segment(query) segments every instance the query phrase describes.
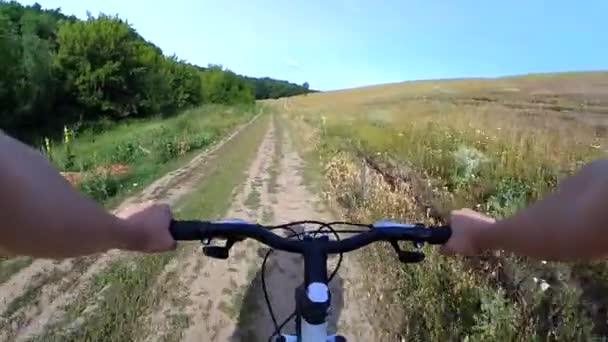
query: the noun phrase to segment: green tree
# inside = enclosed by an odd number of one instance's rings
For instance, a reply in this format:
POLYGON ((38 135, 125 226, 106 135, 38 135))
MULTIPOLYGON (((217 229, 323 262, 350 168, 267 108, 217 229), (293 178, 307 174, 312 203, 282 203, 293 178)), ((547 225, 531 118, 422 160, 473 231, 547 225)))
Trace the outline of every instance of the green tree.
POLYGON ((123 117, 138 113, 141 108, 141 86, 146 77, 150 66, 143 63, 138 54, 143 45, 147 44, 126 22, 116 17, 101 14, 98 18, 90 17, 85 21, 67 22, 60 24, 57 36, 59 47, 57 53, 57 62, 63 74, 68 92, 72 95, 83 108, 86 115, 98 115, 98 113, 112 117, 123 117))
POLYGON ((219 66, 201 67, 187 63, 176 56, 165 56, 160 48, 145 40, 125 21, 116 16, 101 15, 94 17, 89 14, 87 20, 82 21, 73 16, 64 16, 59 9, 44 9, 38 4, 24 6, 17 2, 0 0, 0 128, 23 139, 60 132, 64 125, 92 122, 102 117, 117 120, 127 117, 174 113, 178 110, 203 103, 221 103, 225 104, 252 103, 257 99, 289 96, 306 92, 302 86, 280 80, 244 77, 219 66))
POLYGON ((229 70, 224 70, 221 66, 215 65, 211 65, 201 74, 202 86, 202 97, 203 101, 211 103, 222 103, 226 104, 247 103, 254 103, 254 98, 253 90, 245 80, 229 70))

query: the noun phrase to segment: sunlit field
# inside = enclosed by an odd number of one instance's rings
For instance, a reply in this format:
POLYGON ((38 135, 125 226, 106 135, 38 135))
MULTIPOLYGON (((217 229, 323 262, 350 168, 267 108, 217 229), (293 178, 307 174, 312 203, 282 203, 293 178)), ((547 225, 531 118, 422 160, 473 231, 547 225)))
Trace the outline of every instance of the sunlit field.
MULTIPOLYGON (((325 177, 324 190, 327 200, 339 204, 348 218, 368 221, 386 217, 406 220, 444 221, 452 208, 471 207, 497 217, 509 215, 553 189, 560 180, 590 160, 605 157, 608 150, 608 72, 529 75, 496 79, 474 79, 409 82, 303 96, 290 99, 282 104, 303 139, 307 139, 311 158, 321 157, 325 177)), ((389 272, 385 262, 379 264, 376 258, 395 260, 393 255, 377 250, 372 252, 369 267, 378 271, 369 274, 386 274, 386 278, 399 284, 398 298, 403 314, 400 334, 413 339, 527 340, 532 336, 539 340, 587 340, 593 336, 607 336, 605 291, 608 285, 607 269, 604 262, 574 265, 531 260, 498 253, 478 258, 450 259, 433 254, 422 264, 402 267, 399 273, 389 272)))

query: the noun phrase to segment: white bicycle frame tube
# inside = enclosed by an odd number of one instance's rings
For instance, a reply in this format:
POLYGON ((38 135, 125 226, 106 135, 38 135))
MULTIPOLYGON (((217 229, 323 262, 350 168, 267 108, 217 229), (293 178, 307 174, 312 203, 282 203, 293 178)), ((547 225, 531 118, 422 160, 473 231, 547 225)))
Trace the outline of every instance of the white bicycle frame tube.
MULTIPOLYGON (((305 319, 301 319, 301 326, 302 342, 310 342, 327 341, 327 321, 320 324, 310 324, 305 319)), ((306 292, 309 301, 316 303, 327 303, 329 300, 329 289, 326 283, 315 282, 308 285, 306 292)))
MULTIPOLYGON (((286 342, 298 342, 298 340, 297 336, 293 335, 287 335, 283 334, 282 337, 284 337, 286 342)), ((326 340, 328 342, 335 342, 335 335, 334 335, 327 337, 326 340)), ((278 337, 276 337, 275 340, 276 342, 278 339, 278 337)), ((320 341, 324 341, 322 340, 317 340, 314 342, 320 341)), ((305 341, 307 340, 302 340, 305 341)))
MULTIPOLYGON (((287 342, 335 342, 335 335, 328 336, 327 331, 328 327, 328 323, 326 322, 319 324, 310 324, 305 319, 301 319, 301 341, 298 341, 297 336, 289 335, 283 335, 287 342)), ((307 296, 310 301, 319 303, 323 303, 329 300, 329 289, 326 284, 320 283, 311 283, 307 289, 307 296)))
POLYGON ((301 325, 302 331, 301 329, 302 335, 302 342, 311 342, 328 341, 327 330, 328 326, 327 322, 320 324, 316 325, 310 324, 303 319, 301 325))

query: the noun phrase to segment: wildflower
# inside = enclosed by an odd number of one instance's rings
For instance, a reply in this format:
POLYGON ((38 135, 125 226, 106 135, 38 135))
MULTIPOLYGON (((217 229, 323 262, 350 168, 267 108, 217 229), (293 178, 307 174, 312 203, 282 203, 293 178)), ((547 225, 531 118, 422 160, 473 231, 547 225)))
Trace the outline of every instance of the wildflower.
POLYGON ((44 148, 46 153, 49 154, 50 154, 51 148, 50 141, 48 137, 45 137, 44 140, 44 148))
POLYGON ((453 154, 456 164, 460 172, 465 179, 473 178, 474 174, 478 171, 482 163, 488 161, 488 158, 480 151, 472 147, 460 146, 453 154))
POLYGON ((72 131, 66 126, 64 126, 63 136, 64 140, 64 142, 67 146, 69 144, 71 139, 73 135, 72 131))
POLYGON ((544 280, 542 280, 540 286, 541 291, 544 292, 551 286, 544 280))
POLYGON ((542 292, 546 291, 550 286, 547 282, 546 280, 534 277, 533 276, 533 281, 537 284, 539 284, 539 286, 542 292))

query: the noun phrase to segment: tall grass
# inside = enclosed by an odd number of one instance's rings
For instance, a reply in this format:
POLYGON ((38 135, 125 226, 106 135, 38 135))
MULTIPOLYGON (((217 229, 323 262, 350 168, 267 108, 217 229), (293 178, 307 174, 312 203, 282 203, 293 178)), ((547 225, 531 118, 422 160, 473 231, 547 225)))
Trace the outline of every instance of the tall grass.
MULTIPOLYGON (((470 96, 482 91, 478 84, 492 84, 487 81, 414 82, 411 88, 401 85, 385 86, 332 94, 317 94, 291 101, 291 117, 300 124, 299 132, 311 126, 317 133, 311 141, 323 163, 326 176, 326 198, 342 205, 350 219, 369 221, 381 218, 394 218, 406 221, 432 221, 427 212, 417 204, 421 189, 406 179, 397 186, 387 184, 386 179, 364 165, 361 155, 396 164, 398 169, 405 170, 423 186, 445 218, 451 209, 467 206, 497 216, 509 215, 553 189, 563 177, 574 172, 585 162, 606 156, 608 142, 601 128, 606 121, 583 112, 566 115, 535 104, 527 94, 492 97, 485 101, 471 101, 470 96)), ((401 335, 414 340, 585 340, 608 335, 606 320, 607 301, 600 294, 608 280, 605 263, 581 264, 546 263, 499 253, 480 258, 448 259, 431 253, 424 263, 414 266, 400 266, 386 260, 396 260, 391 253, 377 248, 365 262, 377 281, 379 276, 385 278, 387 283, 397 283, 397 298, 403 306, 403 321, 398 324, 401 335)), ((532 83, 516 84, 522 89, 530 88, 532 83)), ((563 100, 573 107, 573 97, 563 100)))

